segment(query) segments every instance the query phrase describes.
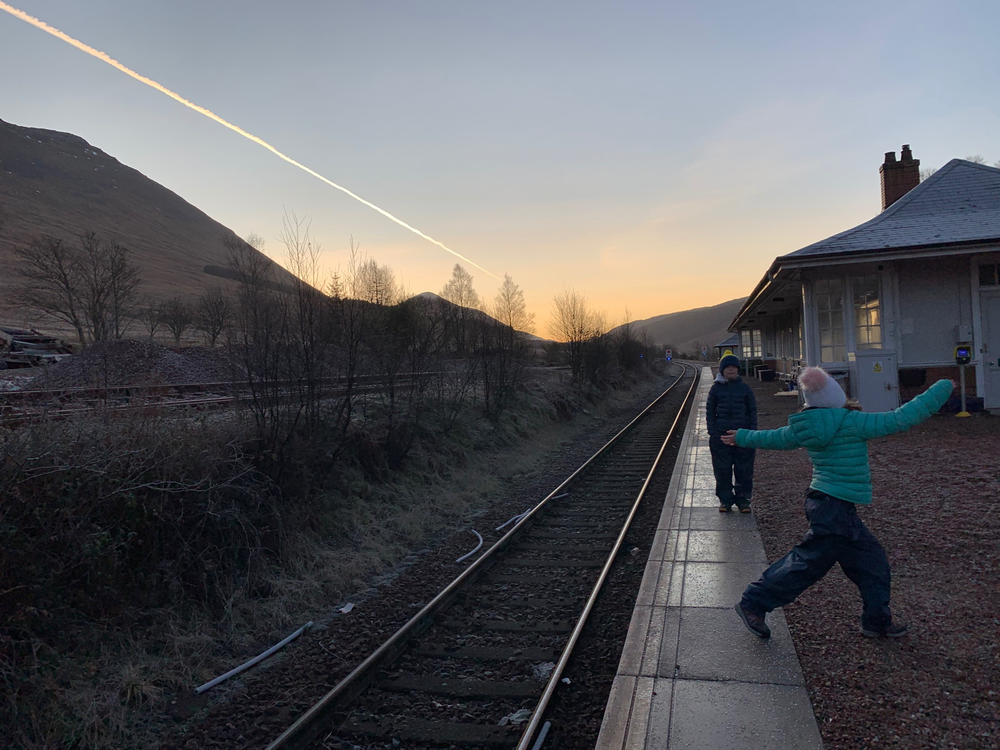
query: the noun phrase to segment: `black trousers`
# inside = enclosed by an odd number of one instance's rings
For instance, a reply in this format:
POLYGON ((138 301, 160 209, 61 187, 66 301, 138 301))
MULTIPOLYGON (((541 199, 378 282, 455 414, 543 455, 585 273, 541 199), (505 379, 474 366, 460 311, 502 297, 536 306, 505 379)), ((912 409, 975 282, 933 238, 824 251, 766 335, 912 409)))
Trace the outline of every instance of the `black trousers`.
POLYGON ((793 601, 806 589, 824 576, 835 563, 839 563, 845 574, 858 588, 863 600, 862 624, 868 628, 877 629, 891 624, 890 595, 890 568, 884 548, 857 515, 856 505, 811 489, 805 499, 805 511, 811 527, 800 543, 763 573, 760 579, 747 587, 742 598, 743 608, 760 615, 793 601))
POLYGON ((731 506, 734 502, 741 507, 749 505, 752 496, 755 449, 724 445, 720 437, 712 436, 709 441, 714 475, 716 482, 716 494, 721 505, 731 506))

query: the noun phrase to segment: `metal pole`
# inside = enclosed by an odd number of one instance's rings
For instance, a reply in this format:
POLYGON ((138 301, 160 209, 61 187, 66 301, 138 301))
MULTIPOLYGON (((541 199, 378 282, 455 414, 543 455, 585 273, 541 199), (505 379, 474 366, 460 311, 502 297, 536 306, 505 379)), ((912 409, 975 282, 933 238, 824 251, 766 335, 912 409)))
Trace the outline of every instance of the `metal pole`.
POLYGON ((960 365, 960 379, 961 401, 961 411, 955 416, 960 417, 971 417, 970 413, 966 409, 966 392, 965 373, 966 365, 960 365))

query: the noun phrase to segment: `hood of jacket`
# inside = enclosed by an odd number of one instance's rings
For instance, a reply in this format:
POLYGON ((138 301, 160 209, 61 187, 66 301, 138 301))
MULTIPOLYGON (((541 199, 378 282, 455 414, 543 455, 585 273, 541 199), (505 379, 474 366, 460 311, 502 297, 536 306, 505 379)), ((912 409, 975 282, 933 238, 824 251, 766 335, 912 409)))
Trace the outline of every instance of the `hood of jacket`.
POLYGON ((790 428, 801 444, 808 449, 820 449, 828 445, 837 433, 844 421, 851 412, 844 408, 812 408, 790 416, 788 422, 790 428))

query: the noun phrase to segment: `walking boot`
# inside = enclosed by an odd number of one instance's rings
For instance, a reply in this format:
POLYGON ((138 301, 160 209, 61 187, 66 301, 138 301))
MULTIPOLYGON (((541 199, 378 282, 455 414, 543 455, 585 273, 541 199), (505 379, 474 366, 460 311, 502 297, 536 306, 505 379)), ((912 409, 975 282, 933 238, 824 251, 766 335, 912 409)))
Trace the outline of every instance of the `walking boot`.
POLYGON ((747 629, 755 635, 761 638, 766 639, 770 637, 771 632, 765 621, 765 616, 754 614, 745 609, 740 602, 735 605, 736 611, 740 617, 747 629))

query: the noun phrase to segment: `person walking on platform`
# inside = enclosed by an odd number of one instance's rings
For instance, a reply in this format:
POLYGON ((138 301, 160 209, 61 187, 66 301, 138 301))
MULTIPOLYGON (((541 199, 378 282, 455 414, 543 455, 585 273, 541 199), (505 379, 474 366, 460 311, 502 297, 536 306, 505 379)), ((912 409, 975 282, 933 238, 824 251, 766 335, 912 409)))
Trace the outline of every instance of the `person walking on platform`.
POLYGON ((891 412, 866 414, 847 402, 841 386, 820 368, 805 368, 797 378, 805 399, 805 409, 789 417, 787 426, 775 430, 754 431, 743 429, 728 432, 721 440, 728 445, 781 450, 806 447, 814 469, 805 501, 805 511, 810 527, 800 543, 746 588, 736 610, 748 630, 762 638, 770 637, 766 614, 793 601, 838 562, 848 578, 858 587, 863 603, 860 628, 865 637, 899 637, 906 634, 907 626, 893 620, 890 608, 890 568, 884 548, 858 517, 857 506, 872 503, 872 489, 867 446, 868 440, 905 431, 929 418, 949 399, 955 383, 942 379, 908 403, 891 412))
POLYGON ((720 512, 729 512, 734 504, 744 513, 749 513, 752 493, 755 450, 724 443, 722 437, 727 431, 743 428, 757 430, 757 407, 753 391, 740 377, 740 360, 728 349, 720 360, 718 373, 710 389, 707 401, 707 425, 710 438, 710 449, 720 512))

